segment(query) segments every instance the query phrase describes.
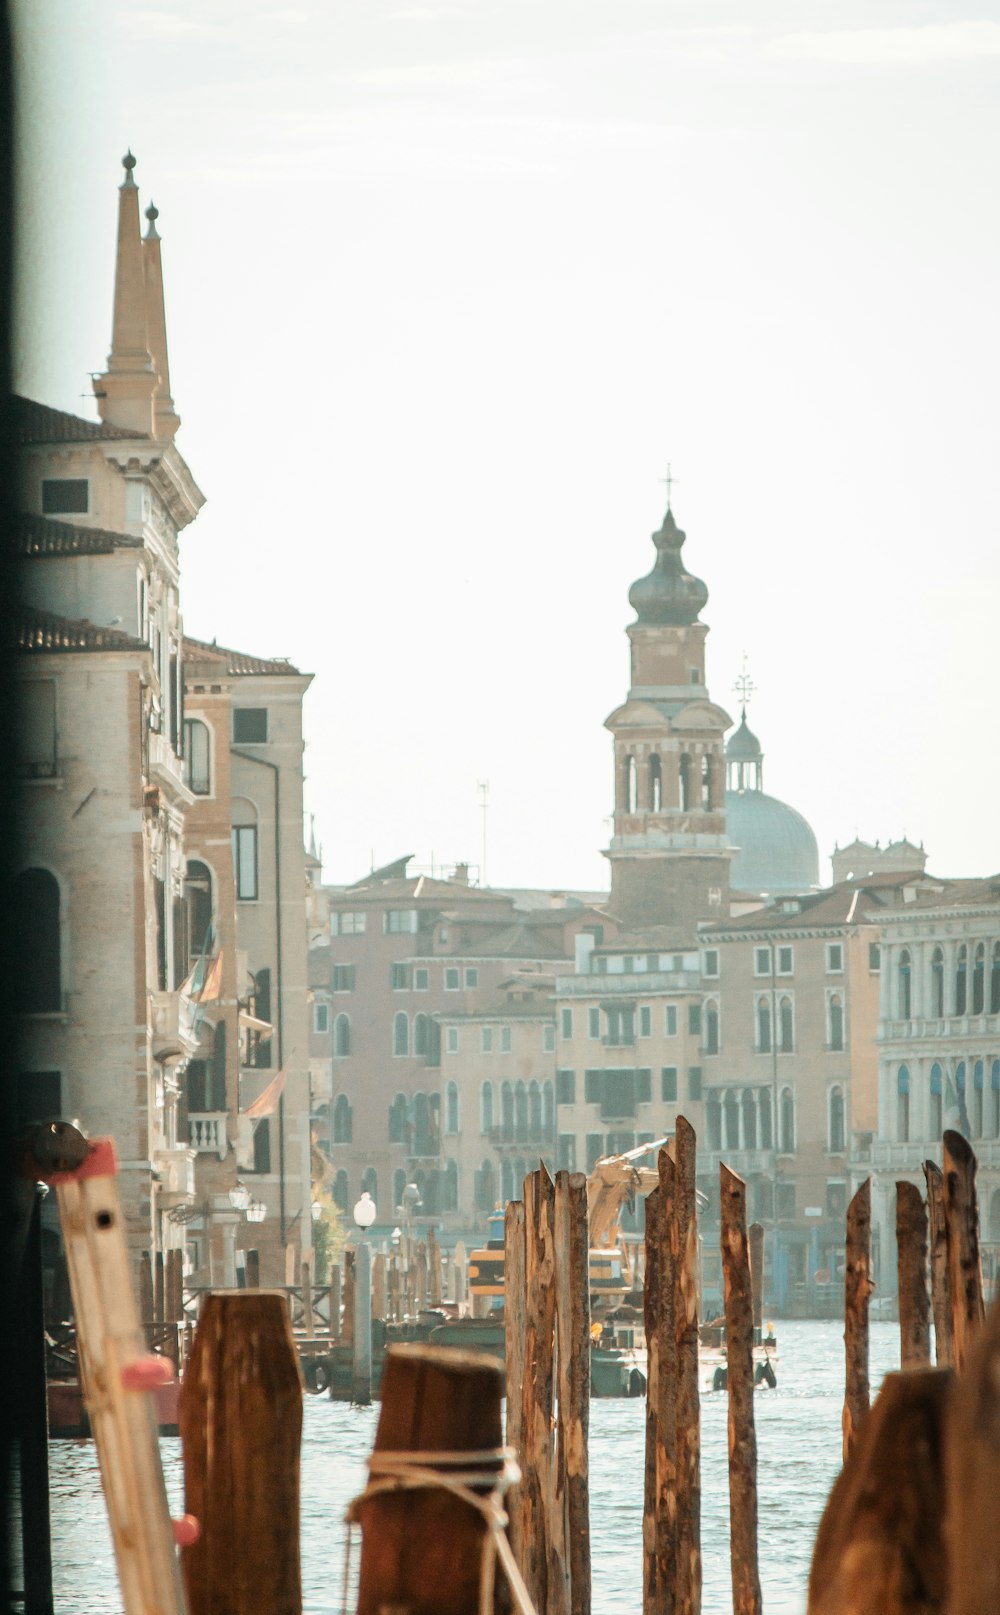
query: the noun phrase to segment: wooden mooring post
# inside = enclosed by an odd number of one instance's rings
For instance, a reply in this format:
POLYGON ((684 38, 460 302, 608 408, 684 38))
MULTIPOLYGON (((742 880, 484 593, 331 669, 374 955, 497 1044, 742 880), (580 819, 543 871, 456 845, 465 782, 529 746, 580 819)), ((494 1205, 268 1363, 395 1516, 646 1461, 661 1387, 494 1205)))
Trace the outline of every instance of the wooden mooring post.
POLYGON ((934 1161, 926 1160, 923 1168, 927 1190, 927 1205, 929 1229, 931 1293, 935 1340, 935 1360, 938 1367, 947 1367, 953 1364, 952 1324, 948 1277, 947 1232, 944 1210, 944 1194, 943 1173, 934 1161))
POLYGON ((848 1206, 846 1220, 845 1275, 845 1397, 843 1415, 843 1454, 845 1462, 870 1405, 869 1360, 869 1302, 872 1289, 871 1275, 871 1181, 868 1177, 859 1187, 848 1206))
POLYGON ((590 1350, 589 1238, 587 1180, 585 1174, 558 1171, 555 1180, 554 1219, 557 1356, 558 1375, 557 1494, 561 1491, 563 1507, 557 1511, 563 1526, 562 1560, 569 1580, 569 1615, 591 1615, 591 1572, 589 1514, 589 1418, 591 1383, 590 1350))
POLYGON ((702 1578, 700 1519, 701 1488, 700 1473, 700 1422, 698 1270, 699 1266, 696 1177, 696 1133, 685 1117, 676 1117, 674 1145, 675 1176, 674 1205, 671 1239, 674 1267, 674 1319, 677 1374, 677 1539, 675 1615, 700 1615, 702 1578))
POLYGON ((948 1615, 980 1615, 1000 1609, 1000 1347, 1000 1305, 995 1301, 985 1322, 971 1337, 962 1371, 956 1377, 945 1429, 945 1464, 947 1503, 944 1512, 949 1565, 948 1615))
POLYGON ((985 1316, 979 1242, 979 1223, 976 1187, 976 1157, 964 1135, 952 1130, 946 1130, 943 1139, 943 1196, 947 1241, 949 1294, 951 1314, 954 1366, 961 1370, 967 1357, 972 1337, 982 1325, 985 1316))
POLYGON ((302 1386, 286 1303, 282 1295, 245 1291, 210 1294, 205 1298, 181 1392, 180 1423, 185 1469, 185 1507, 201 1524, 200 1540, 182 1550, 182 1565, 191 1615, 302 1615, 299 1555, 299 1476, 302 1415, 302 1386))
POLYGON ((930 1301, 927 1284, 928 1234, 927 1211, 918 1187, 907 1181, 896 1181, 896 1224, 899 1321, 901 1346, 901 1366, 903 1370, 930 1366, 930 1301))
POLYGON ((246 1249, 245 1258, 245 1284, 248 1289, 257 1289, 260 1285, 260 1257, 259 1250, 255 1248, 246 1249))
POLYGON ((671 1247, 671 1225, 673 1213, 674 1164, 664 1149, 659 1156, 660 1183, 645 1199, 645 1240, 644 1317, 647 1348, 647 1401, 643 1533, 643 1615, 671 1615, 676 1575, 676 1382, 673 1257, 671 1247))
POLYGON ((535 1606, 547 1615, 566 1615, 567 1590, 554 1562, 556 1535, 553 1526, 554 1494, 554 1453, 553 1449, 555 1304, 554 1185, 544 1165, 524 1179, 525 1246, 525 1350, 522 1395, 521 1572, 535 1606))
MULTIPOLYGON (((525 1269, 525 1209, 522 1201, 509 1201, 505 1211, 504 1317, 506 1385, 506 1441, 520 1459, 524 1450, 523 1427, 523 1386, 524 1382, 526 1282, 525 1269)), ((508 1534, 517 1563, 523 1566, 522 1483, 511 1488, 507 1496, 508 1534)))
POLYGON ((722 1163, 720 1175, 721 1244, 726 1330, 730 1512, 730 1549, 734 1615, 760 1615, 762 1605, 758 1560, 757 1450, 754 1417, 754 1315, 749 1243, 746 1220, 746 1186, 743 1180, 722 1163))

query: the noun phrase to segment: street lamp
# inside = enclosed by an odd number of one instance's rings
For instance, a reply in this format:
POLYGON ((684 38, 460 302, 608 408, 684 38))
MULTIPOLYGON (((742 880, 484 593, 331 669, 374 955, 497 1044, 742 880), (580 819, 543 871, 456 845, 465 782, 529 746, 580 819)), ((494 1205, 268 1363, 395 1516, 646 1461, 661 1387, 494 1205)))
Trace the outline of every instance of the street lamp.
POLYGON ((318 1201, 311 1204, 311 1215, 313 1223, 317 1223, 322 1219, 323 1207, 318 1201))
POLYGON ((264 1221, 266 1217, 266 1207, 263 1202, 255 1201, 251 1199, 246 1209, 245 1213, 247 1221, 253 1223, 260 1223, 264 1221))
POLYGON ((353 1207, 353 1215, 356 1226, 364 1233, 371 1227, 376 1218, 377 1208, 369 1192, 364 1191, 353 1207))
POLYGON ((251 1203, 251 1194, 248 1188, 242 1183, 238 1182, 229 1192, 228 1198, 231 1205, 236 1211, 247 1212, 251 1203))

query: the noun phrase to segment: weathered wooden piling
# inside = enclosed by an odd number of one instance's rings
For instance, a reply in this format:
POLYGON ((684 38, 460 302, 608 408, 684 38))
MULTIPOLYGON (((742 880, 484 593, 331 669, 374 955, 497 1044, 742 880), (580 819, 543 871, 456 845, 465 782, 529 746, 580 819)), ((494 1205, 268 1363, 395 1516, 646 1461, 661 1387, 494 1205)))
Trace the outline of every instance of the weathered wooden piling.
POLYGON ((180 1420, 185 1472, 185 1508, 202 1524, 200 1540, 182 1550, 182 1565, 191 1615, 302 1615, 299 1554, 299 1473, 303 1391, 286 1305, 280 1295, 244 1291, 210 1294, 205 1298, 181 1392, 180 1420))
POLYGON ((934 1161, 926 1160, 923 1167, 927 1189, 927 1205, 929 1228, 931 1291, 935 1339, 935 1359, 938 1367, 949 1367, 953 1362, 952 1326, 948 1276, 947 1230, 944 1212, 944 1194, 943 1173, 934 1161))
POLYGON ((659 1155, 660 1185, 648 1194, 645 1201, 645 1234, 644 1317, 647 1348, 647 1400, 643 1536, 643 1615, 672 1615, 676 1577, 677 1408, 674 1309, 675 1294, 671 1240, 675 1167, 665 1149, 659 1155))
POLYGON ((552 1426, 554 1407, 554 1323, 555 1319, 554 1184, 543 1165, 524 1180, 526 1302, 525 1307, 525 1353, 522 1399, 521 1572, 536 1608, 550 1615, 565 1615, 566 1591, 558 1575, 550 1587, 550 1570, 553 1553, 552 1509, 554 1500, 552 1426))
POLYGON ((949 1291, 951 1313, 954 1365, 960 1371, 966 1359, 973 1335, 982 1325, 985 1315, 979 1243, 979 1223, 976 1187, 976 1158, 968 1141, 958 1132, 946 1129, 943 1140, 943 1156, 944 1210, 947 1238, 949 1291))
POLYGON ((470 1472, 469 1489, 478 1495, 489 1494, 492 1476, 500 1472, 502 1366, 484 1353, 409 1345, 393 1347, 388 1354, 383 1382, 381 1409, 370 1467, 371 1488, 351 1509, 363 1530, 357 1615, 479 1615, 482 1559, 488 1524, 478 1509, 431 1479, 438 1472, 446 1479, 470 1472), (469 1452, 468 1465, 461 1465, 460 1454, 469 1452))
POLYGON ((335 1265, 330 1268, 329 1279, 329 1326, 331 1337, 335 1338, 339 1336, 340 1332, 341 1298, 341 1269, 339 1265, 335 1265))
POLYGON ((918 1187, 906 1181, 896 1181, 896 1220, 898 1300, 902 1369, 929 1367, 931 1363, 930 1338, 930 1301, 927 1284, 928 1237, 927 1210, 918 1187))
POLYGON ((302 1297, 302 1313, 303 1325, 307 1338, 313 1338, 315 1333, 315 1324, 313 1298, 314 1255, 312 1251, 303 1251, 301 1259, 301 1271, 300 1278, 302 1297))
MULTIPOLYGON (((524 1383, 526 1282, 525 1267, 525 1209, 522 1201, 509 1201, 505 1211, 504 1310, 506 1384, 506 1442, 516 1453, 523 1468, 523 1387, 524 1383)), ((522 1564, 522 1486, 518 1483, 507 1494, 508 1533, 517 1564, 522 1564)))
POLYGON ((674 1137, 675 1186, 671 1241, 674 1260, 674 1317, 677 1376, 677 1578, 674 1608, 677 1615, 700 1615, 702 1579, 700 1520, 700 1417, 698 1276, 699 1262, 696 1187, 696 1134, 684 1116, 677 1116, 674 1137))
POLYGON ((846 1220, 845 1271, 845 1398, 843 1414, 843 1453, 845 1462, 870 1405, 869 1360, 869 1299, 873 1287, 871 1280, 871 1181, 868 1177, 857 1190, 848 1206, 846 1220))
POLYGON ((763 1321, 764 1230, 762 1224, 755 1222, 749 1227, 749 1247, 751 1275, 754 1336, 755 1343, 759 1344, 762 1337, 763 1321))
POLYGON ((591 1571, 589 1517, 589 1465, 588 1450, 591 1379, 590 1346, 589 1239, 587 1181, 585 1174, 559 1171, 555 1178, 554 1227, 558 1385, 557 1467, 557 1511, 562 1516, 564 1543, 561 1555, 569 1578, 569 1615, 589 1615, 591 1604, 591 1571), (560 1489, 562 1493, 562 1509, 558 1508, 560 1489))
MULTIPOLYGON (((933 1369, 888 1375, 877 1400, 853 1442, 827 1503, 816 1539, 809 1581, 808 1615, 941 1615, 959 1615, 952 1604, 946 1603, 947 1575, 942 1529, 945 1512, 943 1438, 951 1373, 933 1369)), ((997 1608, 996 1601, 968 1606, 961 1615, 997 1608)))
POLYGON ((260 1285, 260 1261, 259 1250, 255 1248, 246 1249, 245 1258, 245 1284, 248 1289, 257 1289, 260 1285))
POLYGON ((754 1338, 753 1300, 749 1244, 746 1221, 746 1186, 743 1180, 722 1163, 720 1171, 721 1244, 726 1330, 730 1507, 730 1549, 734 1615, 761 1615, 761 1590, 758 1565, 757 1454, 753 1404, 754 1390, 753 1342, 754 1338))
POLYGON ((980 1615, 1000 1609, 1000 1366, 1000 1307, 995 1301, 984 1324, 971 1338, 963 1368, 956 1378, 945 1429, 945 1470, 947 1481, 945 1531, 949 1552, 949 1584, 948 1615, 980 1615))

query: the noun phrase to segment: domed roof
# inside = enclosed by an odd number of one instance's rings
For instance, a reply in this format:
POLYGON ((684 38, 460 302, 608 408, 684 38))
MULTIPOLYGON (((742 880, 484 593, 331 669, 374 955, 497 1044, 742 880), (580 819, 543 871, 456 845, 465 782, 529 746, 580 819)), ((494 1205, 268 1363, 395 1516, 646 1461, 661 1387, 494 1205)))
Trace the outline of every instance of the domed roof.
POLYGON ((652 537, 657 550, 657 559, 651 572, 634 583, 629 592, 629 600, 636 612, 638 622, 644 624, 688 625, 695 622, 708 599, 708 590, 703 582, 686 571, 680 554, 686 535, 677 527, 672 511, 668 508, 661 527, 652 537))
POLYGON ((725 753, 727 761, 746 762, 761 762, 763 755, 759 740, 748 727, 744 710, 741 717, 740 725, 726 743, 725 753))
POLYGON ((727 791, 725 799, 727 833, 731 844, 739 849, 731 865, 730 881, 733 890, 772 894, 802 892, 818 885, 819 875, 818 847, 813 831, 803 816, 792 807, 758 790, 727 791))

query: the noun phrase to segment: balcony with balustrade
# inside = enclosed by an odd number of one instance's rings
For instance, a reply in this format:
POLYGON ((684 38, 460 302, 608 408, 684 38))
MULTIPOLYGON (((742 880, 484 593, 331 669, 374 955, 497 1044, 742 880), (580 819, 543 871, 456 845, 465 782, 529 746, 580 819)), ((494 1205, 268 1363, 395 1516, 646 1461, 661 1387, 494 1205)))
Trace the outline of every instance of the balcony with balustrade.
POLYGON ((228 1149, 228 1137, 227 1130, 228 1112, 188 1112, 188 1146, 198 1154, 205 1155, 216 1155, 220 1161, 225 1159, 228 1149))

